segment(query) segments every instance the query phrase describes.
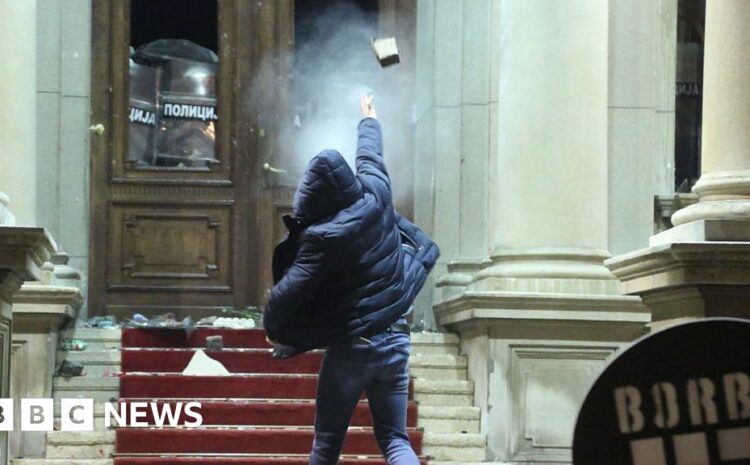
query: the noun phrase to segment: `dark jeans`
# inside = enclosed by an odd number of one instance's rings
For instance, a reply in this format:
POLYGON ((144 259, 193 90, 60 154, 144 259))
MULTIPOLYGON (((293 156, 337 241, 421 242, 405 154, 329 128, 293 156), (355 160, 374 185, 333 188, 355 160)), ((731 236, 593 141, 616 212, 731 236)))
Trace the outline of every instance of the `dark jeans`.
POLYGON ((406 334, 385 332, 369 338, 370 343, 332 345, 327 350, 321 366, 317 396, 315 428, 315 435, 309 465, 337 465, 351 417, 362 393, 366 392, 373 420, 374 433, 381 450, 389 465, 420 465, 410 444, 406 429, 407 402, 409 381, 408 370, 408 359, 410 351, 410 337, 406 334))

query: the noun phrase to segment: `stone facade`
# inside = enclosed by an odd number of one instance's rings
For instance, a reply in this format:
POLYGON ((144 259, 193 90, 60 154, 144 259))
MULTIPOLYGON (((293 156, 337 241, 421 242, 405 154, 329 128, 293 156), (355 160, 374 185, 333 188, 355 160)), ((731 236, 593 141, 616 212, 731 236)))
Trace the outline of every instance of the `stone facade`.
MULTIPOLYGON (((546 0, 417 0, 416 148, 414 190, 416 222, 436 239, 444 252, 419 302, 417 319, 427 328, 458 332, 481 421, 480 432, 487 437, 486 459, 508 463, 569 463, 573 423, 586 390, 605 364, 640 335, 685 319, 718 315, 748 317, 750 242, 749 89, 745 82, 750 68, 750 6, 743 0, 707 2, 703 175, 691 195, 676 195, 673 190, 677 0, 566 0, 564 8, 551 8, 546 0)), ((0 2, 0 17, 11 19, 0 33, 0 54, 13 70, 0 90, 0 162, 0 228, 13 225, 46 226, 70 255, 70 266, 82 270, 81 284, 63 257, 33 263, 40 269, 24 278, 39 280, 21 288, 21 278, 6 272, 0 327, 4 389, 8 389, 11 319, 18 313, 14 342, 18 359, 51 351, 60 322, 83 309, 88 255, 88 174, 91 2, 83 0, 0 2)), ((38 355, 35 366, 45 365, 43 380, 18 371, 16 392, 49 395, 49 359, 38 355)), ((38 439, 17 437, 14 448, 32 456, 41 450, 38 439)))
MULTIPOLYGON (((86 216, 88 157, 86 136, 89 107, 88 94, 90 14, 76 7, 87 7, 88 2, 59 2, 57 11, 50 11, 51 3, 31 1, 0 3, 0 15, 5 21, 0 36, 0 52, 6 72, 0 94, 0 203, 0 397, 14 397, 18 409, 22 397, 50 397, 59 328, 65 320, 73 317, 80 306, 83 294, 79 288, 80 274, 68 265, 69 256, 62 252, 46 227, 63 238, 76 254, 73 261, 80 265, 86 261, 88 222, 86 216), (55 27, 55 21, 62 23, 62 27, 55 27)), ((0 434, 0 464, 5 464, 10 456, 40 456, 44 447, 44 434, 14 432, 0 434)))
MULTIPOLYGON (((42 277, 44 264, 49 260, 55 249, 55 243, 45 230, 41 228, 0 226, 0 398, 6 398, 15 393, 14 386, 18 379, 12 371, 16 353, 14 326, 14 308, 13 303, 24 282, 37 280, 42 277)), ((8 434, 4 432, 0 436, 0 463, 5 464, 8 459, 8 434)))
POLYGON ((569 463, 573 428, 579 407, 590 385, 611 358, 648 330, 651 313, 638 296, 622 296, 618 280, 603 264, 608 257, 646 245, 654 229, 654 196, 673 196, 674 87, 676 0, 626 2, 573 0, 554 10, 543 0, 445 2, 426 0, 418 2, 418 88, 416 222, 429 228, 444 252, 436 272, 431 297, 437 326, 460 333, 462 352, 468 356, 468 376, 475 384, 475 402, 482 410, 482 431, 488 435, 487 460, 509 463, 569 463))
POLYGON ((81 272, 80 286, 85 300, 88 269, 89 237, 89 135, 91 52, 91 2, 82 0, 47 0, 38 2, 36 20, 36 111, 39 119, 35 130, 37 143, 36 198, 36 223, 47 228, 70 257, 70 265, 81 272))

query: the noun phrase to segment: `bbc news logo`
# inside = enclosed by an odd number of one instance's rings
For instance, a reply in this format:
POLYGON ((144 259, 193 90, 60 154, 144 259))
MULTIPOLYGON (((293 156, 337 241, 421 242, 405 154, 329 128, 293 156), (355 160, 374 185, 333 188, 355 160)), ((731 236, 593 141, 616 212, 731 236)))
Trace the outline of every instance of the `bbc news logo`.
MULTIPOLYGON (((15 412, 16 400, 11 398, 0 399, 0 431, 13 431, 17 429, 24 431, 51 431, 55 429, 62 431, 94 431, 95 403, 93 399, 71 398, 61 399, 60 406, 59 428, 55 428, 55 404, 53 399, 41 398, 21 399, 19 412, 15 412)), ((202 426, 201 402, 175 402, 171 403, 138 401, 108 402, 103 404, 103 421, 105 427, 162 427, 166 426, 197 427, 202 426)))

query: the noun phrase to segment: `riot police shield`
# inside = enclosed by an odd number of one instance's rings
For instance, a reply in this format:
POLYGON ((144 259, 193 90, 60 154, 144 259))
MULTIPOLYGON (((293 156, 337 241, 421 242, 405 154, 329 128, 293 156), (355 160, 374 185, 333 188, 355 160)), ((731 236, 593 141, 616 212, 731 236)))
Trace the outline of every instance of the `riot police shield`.
POLYGON ((186 40, 159 39, 138 48, 132 55, 130 66, 130 140, 129 159, 136 161, 136 166, 145 167, 206 168, 217 162, 215 155, 215 128, 218 117, 216 106, 216 79, 218 58, 212 51, 186 40))
POLYGON ((156 103, 157 87, 157 69, 151 66, 139 64, 130 59, 129 68, 129 106, 128 110, 129 130, 128 160, 132 160, 137 166, 153 166, 155 159, 155 140, 157 113, 156 103))
POLYGON ((208 167, 211 163, 215 163, 215 126, 218 119, 216 108, 216 64, 180 59, 173 59, 161 65, 161 83, 159 93, 159 104, 161 108, 161 118, 158 137, 158 150, 156 162, 157 166, 208 167))

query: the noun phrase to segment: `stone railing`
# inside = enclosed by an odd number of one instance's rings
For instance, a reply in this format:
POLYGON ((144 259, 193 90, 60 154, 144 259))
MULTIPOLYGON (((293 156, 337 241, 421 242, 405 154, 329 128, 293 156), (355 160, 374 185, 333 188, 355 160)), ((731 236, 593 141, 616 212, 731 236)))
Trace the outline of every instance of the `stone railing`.
MULTIPOLYGON (((20 411, 20 398, 51 398, 58 336, 61 326, 75 317, 82 301, 82 296, 79 285, 80 275, 76 270, 68 266, 68 255, 60 250, 53 239, 44 228, 14 226, 14 217, 8 208, 9 202, 7 195, 0 191, 0 398, 13 397, 20 411)), ((0 464, 7 463, 8 457, 41 457, 44 452, 45 434, 15 431, 10 434, 10 452, 8 448, 7 433, 0 433, 0 464)))

